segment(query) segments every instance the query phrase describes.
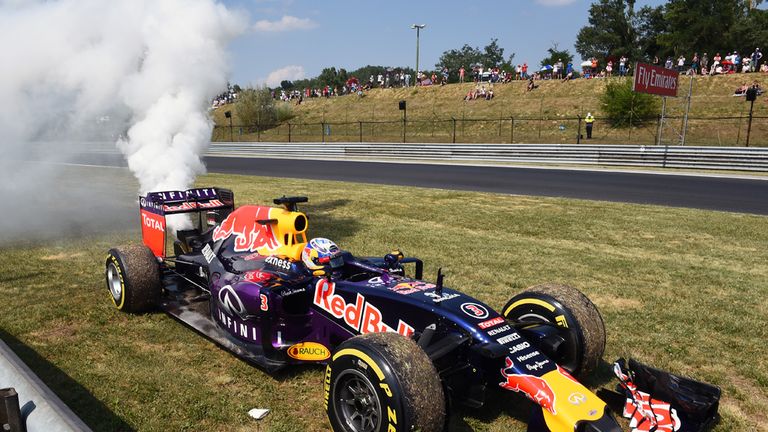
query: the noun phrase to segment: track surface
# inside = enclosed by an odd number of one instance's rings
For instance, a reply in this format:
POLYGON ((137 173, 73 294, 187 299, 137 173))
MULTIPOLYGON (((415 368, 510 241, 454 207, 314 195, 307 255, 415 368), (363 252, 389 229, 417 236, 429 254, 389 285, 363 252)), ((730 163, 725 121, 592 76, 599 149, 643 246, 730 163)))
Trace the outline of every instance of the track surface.
MULTIPOLYGON (((368 162, 226 157, 206 157, 205 162, 210 172, 293 178, 299 178, 413 186, 540 196, 560 197, 662 205, 761 214, 768 215, 768 180, 686 175, 663 175, 648 173, 507 167, 368 162)), ((106 164, 124 166, 124 162, 117 156, 106 164)), ((80 156, 78 161, 86 163, 89 158, 80 156)), ((105 164, 102 158, 98 163, 105 164)))

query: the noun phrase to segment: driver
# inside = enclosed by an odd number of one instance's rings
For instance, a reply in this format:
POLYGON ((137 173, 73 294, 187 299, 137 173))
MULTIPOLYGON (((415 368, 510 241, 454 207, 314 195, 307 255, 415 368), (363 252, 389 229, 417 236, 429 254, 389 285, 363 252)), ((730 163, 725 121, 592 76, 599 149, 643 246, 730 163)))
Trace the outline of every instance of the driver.
POLYGON ((328 239, 324 238, 313 238, 307 244, 303 250, 301 255, 303 263, 312 274, 318 276, 323 276, 331 274, 337 275, 345 263, 341 255, 342 252, 335 243, 328 239))

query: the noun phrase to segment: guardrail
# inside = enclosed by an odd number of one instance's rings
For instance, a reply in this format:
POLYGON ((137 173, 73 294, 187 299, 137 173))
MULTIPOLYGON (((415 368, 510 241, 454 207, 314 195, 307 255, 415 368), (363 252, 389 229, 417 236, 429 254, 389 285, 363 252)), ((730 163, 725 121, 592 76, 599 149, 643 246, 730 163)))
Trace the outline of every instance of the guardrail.
POLYGON ((313 158, 364 158, 381 160, 472 161, 572 164, 583 165, 701 169, 768 172, 768 148, 740 147, 705 147, 606 145, 534 144, 496 144, 490 145, 474 144, 358 143, 257 143, 213 142, 207 154, 211 156, 269 157, 313 158))
POLYGON ((5 405, 4 409, 0 410, 0 420, 0 430, 15 432, 88 432, 92 430, 64 404, 10 348, 4 341, 0 339, 0 387, 7 387, 3 393, 5 405))

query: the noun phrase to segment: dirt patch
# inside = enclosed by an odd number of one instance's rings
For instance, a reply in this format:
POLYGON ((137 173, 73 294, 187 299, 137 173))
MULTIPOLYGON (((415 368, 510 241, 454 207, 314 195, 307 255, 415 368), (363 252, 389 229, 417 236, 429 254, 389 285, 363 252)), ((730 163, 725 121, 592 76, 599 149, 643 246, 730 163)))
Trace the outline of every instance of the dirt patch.
POLYGON ((73 253, 66 252, 62 252, 57 254, 44 256, 40 257, 41 260, 46 261, 59 261, 79 257, 85 254, 81 252, 73 253))
POLYGON ((50 343, 60 343, 75 340, 79 332, 83 325, 83 323, 79 321, 55 321, 45 328, 29 333, 28 338, 38 345, 47 345, 50 343))

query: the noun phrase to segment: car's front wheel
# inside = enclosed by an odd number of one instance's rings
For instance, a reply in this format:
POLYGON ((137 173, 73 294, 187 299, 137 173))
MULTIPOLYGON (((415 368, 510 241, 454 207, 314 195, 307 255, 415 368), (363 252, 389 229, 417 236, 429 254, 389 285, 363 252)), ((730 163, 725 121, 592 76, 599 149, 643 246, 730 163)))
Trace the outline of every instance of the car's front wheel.
POLYGON ((326 369, 325 382, 325 400, 327 412, 333 430, 337 432, 390 432, 407 431, 436 432, 442 430, 445 417, 445 404, 441 382, 433 365, 422 349, 412 340, 395 333, 371 333, 349 339, 338 347, 326 369))
POLYGON ((570 286, 550 283, 531 287, 513 297, 502 309, 505 318, 518 322, 540 322, 555 326, 560 329, 561 333, 568 336, 560 349, 558 363, 574 375, 586 374, 597 367, 604 352, 606 341, 604 322, 596 306, 579 290, 570 286))
POLYGON ((130 246, 110 249, 105 262, 105 269, 106 285, 114 305, 121 311, 135 313, 145 312, 157 307, 162 290, 159 265, 157 260, 148 247, 141 245, 132 245, 130 246))

